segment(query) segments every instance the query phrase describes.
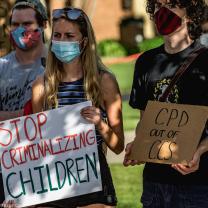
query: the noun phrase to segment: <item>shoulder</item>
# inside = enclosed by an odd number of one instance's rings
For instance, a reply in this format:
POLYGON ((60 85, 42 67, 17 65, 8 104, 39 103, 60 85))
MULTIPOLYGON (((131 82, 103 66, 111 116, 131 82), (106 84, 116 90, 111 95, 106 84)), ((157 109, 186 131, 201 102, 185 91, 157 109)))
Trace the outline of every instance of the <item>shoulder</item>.
MULTIPOLYGON (((139 67, 145 65, 143 66, 149 65, 153 63, 155 64, 155 62, 159 61, 159 55, 160 57, 163 53, 164 55, 164 45, 162 45, 156 48, 151 49, 142 53, 141 54, 137 59, 135 65, 135 70, 139 67)), ((145 68, 144 66, 143 68, 145 68)))
POLYGON ((106 72, 102 72, 101 78, 101 82, 100 85, 102 93, 104 97, 104 100, 106 100, 110 98, 111 97, 115 97, 116 94, 120 94, 120 92, 119 88, 118 83, 115 76, 113 75, 114 74, 108 71, 104 71, 106 72))
POLYGON ((101 85, 102 87, 105 86, 107 87, 114 84, 117 84, 117 81, 115 76, 112 72, 105 70, 104 72, 103 70, 100 74, 101 80, 101 85))
POLYGON ((15 54, 15 51, 13 51, 4 56, 0 58, 0 61, 3 62, 7 62, 14 58, 15 54))
POLYGON ((5 66, 10 63, 14 61, 15 60, 13 60, 15 56, 15 52, 13 51, 11 52, 5 56, 1 57, 0 60, 0 70, 5 66))
POLYGON ((207 69, 208 68, 204 67, 208 65, 208 47, 204 47, 204 49, 196 58, 196 62, 194 62, 198 65, 197 66, 205 70, 206 74, 207 73, 207 69))
POLYGON ((203 51, 202 52, 199 56, 201 58, 207 57, 206 58, 207 63, 208 62, 208 58, 207 60, 208 54, 208 47, 206 46, 207 47, 203 47, 203 51))
POLYGON ((45 94, 44 85, 44 76, 38 76, 34 82, 33 81, 32 92, 32 103, 33 111, 34 113, 39 112, 43 110, 44 100, 44 92, 45 94))
POLYGON ((33 94, 37 94, 35 93, 40 94, 42 94, 44 91, 44 75, 41 75, 37 76, 37 77, 34 81, 32 87, 33 94))
POLYGON ((161 46, 151 49, 142 53, 141 54, 138 58, 137 57, 136 63, 142 62, 141 63, 148 60, 149 61, 153 58, 154 58, 158 55, 162 53, 164 46, 165 45, 161 45, 161 46))

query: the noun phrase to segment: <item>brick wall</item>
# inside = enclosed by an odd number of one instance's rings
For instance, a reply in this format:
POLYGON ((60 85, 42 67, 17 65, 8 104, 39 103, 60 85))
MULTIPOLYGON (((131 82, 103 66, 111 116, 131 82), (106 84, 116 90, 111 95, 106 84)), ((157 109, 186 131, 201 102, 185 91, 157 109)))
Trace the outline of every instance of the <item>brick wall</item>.
POLYGON ((91 21, 95 32, 97 41, 104 39, 110 38, 119 39, 120 33, 119 28, 119 24, 123 16, 130 14, 129 13, 122 10, 121 1, 122 0, 97 0, 96 6, 92 15, 91 21))

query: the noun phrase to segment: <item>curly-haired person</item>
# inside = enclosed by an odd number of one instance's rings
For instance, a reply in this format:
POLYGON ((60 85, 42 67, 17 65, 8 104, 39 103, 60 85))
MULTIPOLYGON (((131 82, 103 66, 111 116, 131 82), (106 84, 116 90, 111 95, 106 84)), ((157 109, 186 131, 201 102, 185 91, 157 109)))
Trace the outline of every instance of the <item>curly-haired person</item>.
MULTIPOLYGON (((130 99, 130 103, 131 107, 138 109, 142 116, 148 100, 159 100, 177 71, 187 58, 195 51, 202 47, 199 40, 200 35, 202 31, 201 26, 204 16, 204 11, 206 6, 204 0, 147 0, 147 11, 150 15, 150 17, 155 23, 157 30, 164 38, 164 44, 156 48, 143 53, 138 59, 135 66, 134 78, 132 88, 130 99)), ((208 130, 206 126, 193 158, 187 166, 181 164, 165 165, 167 164, 146 163, 144 168, 143 177, 143 191, 141 199, 144 208, 208 208, 208 182, 207 178, 208 170, 208 130)), ((172 88, 166 101, 172 103, 208 106, 208 72, 207 68, 208 62, 208 50, 205 49, 192 63, 188 69, 172 88)), ((129 143, 126 148, 126 153, 124 161, 124 166, 139 164, 142 162, 127 159, 132 147, 132 143, 129 143)), ((138 131, 139 122, 135 131, 138 131)))

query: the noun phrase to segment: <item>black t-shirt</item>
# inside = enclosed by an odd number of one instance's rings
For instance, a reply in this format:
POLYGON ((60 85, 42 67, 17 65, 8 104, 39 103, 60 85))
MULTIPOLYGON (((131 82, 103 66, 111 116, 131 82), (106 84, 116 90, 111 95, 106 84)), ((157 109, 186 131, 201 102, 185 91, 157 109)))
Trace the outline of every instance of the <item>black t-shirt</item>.
MULTIPOLYGON (((190 53, 197 49, 200 45, 199 41, 196 41, 183 51, 173 54, 168 54, 164 49, 164 45, 146 52, 141 55, 136 62, 133 83, 129 104, 134 108, 144 110, 147 104, 148 100, 158 100, 181 65, 190 53)), ((168 102, 175 103, 208 106, 208 50, 206 50, 196 58, 187 71, 182 76, 178 82, 174 85, 168 98, 168 102)), ((195 172, 184 176, 170 166, 165 164, 146 163, 143 175, 145 180, 162 183, 173 184, 208 184, 208 151, 201 156, 201 158, 199 170, 195 172)), ((202 136, 202 139, 208 136, 207 130, 205 129, 202 136)))

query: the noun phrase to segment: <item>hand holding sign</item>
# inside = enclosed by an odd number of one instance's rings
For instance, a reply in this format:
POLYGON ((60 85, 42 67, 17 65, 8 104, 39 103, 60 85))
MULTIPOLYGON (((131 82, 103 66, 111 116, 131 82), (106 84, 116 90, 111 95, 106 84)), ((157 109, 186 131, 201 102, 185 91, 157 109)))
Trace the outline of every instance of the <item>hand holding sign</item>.
MULTIPOLYGON (((208 108, 203 106, 197 106, 176 104, 164 103, 159 102, 149 101, 147 106, 143 117, 140 123, 139 130, 135 140, 133 144, 131 156, 130 154, 129 159, 136 160, 170 164, 176 163, 180 163, 186 165, 191 161, 196 150, 201 135, 207 120, 207 113, 205 113, 208 108)), ((175 166, 178 168, 180 166, 175 166)), ((193 171, 192 169, 189 171, 193 171)))
POLYGON ((99 125, 102 120, 100 109, 93 106, 88 106, 84 108, 81 111, 81 115, 87 120, 92 123, 96 125, 99 125))
POLYGON ((13 200, 8 200, 10 201, 4 201, 0 207, 11 208, 18 208, 13 200))
POLYGON ((193 157, 191 161, 189 162, 187 166, 180 164, 172 164, 172 167, 178 171, 182 174, 184 175, 197 171, 199 167, 200 159, 202 154, 207 151, 208 147, 208 143, 207 139, 203 139, 205 140, 201 141, 197 148, 196 152, 195 152, 193 157))
POLYGON ((143 163, 145 162, 137 160, 133 160, 129 159, 129 157, 131 154, 133 145, 133 141, 129 143, 126 145, 125 151, 125 155, 124 158, 123 165, 127 167, 127 166, 131 165, 132 166, 141 164, 145 164, 143 163))

